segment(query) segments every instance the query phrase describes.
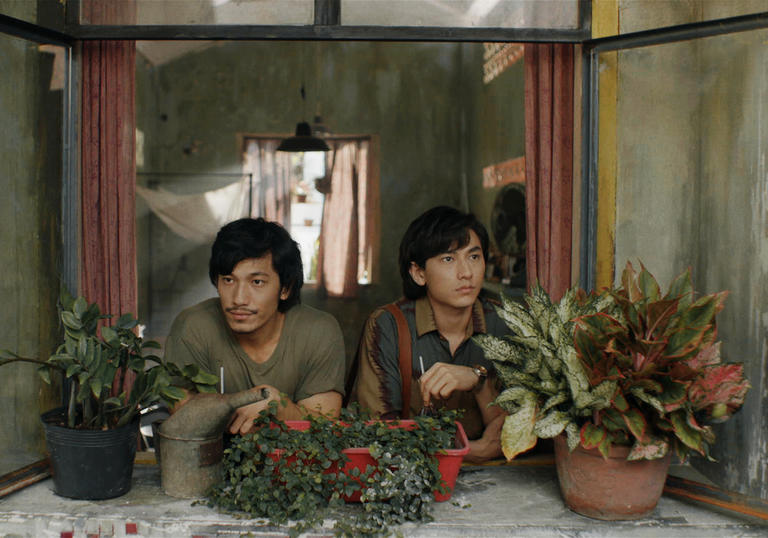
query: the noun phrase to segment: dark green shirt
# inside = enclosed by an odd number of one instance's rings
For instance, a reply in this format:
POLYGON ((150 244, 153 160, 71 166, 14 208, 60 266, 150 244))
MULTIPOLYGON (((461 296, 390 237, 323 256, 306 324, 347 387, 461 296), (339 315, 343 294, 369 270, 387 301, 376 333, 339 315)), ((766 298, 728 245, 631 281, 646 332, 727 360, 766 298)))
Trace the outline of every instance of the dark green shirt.
POLYGON ((345 356, 343 338, 338 322, 332 315, 301 304, 294 306, 287 311, 279 342, 269 359, 263 363, 256 363, 245 353, 227 324, 218 298, 212 298, 182 311, 175 319, 165 345, 165 359, 178 365, 193 363, 213 375, 220 376, 220 368, 224 367, 224 392, 229 393, 238 392, 263 384, 272 385, 296 402, 319 393, 334 391, 344 394, 345 356))

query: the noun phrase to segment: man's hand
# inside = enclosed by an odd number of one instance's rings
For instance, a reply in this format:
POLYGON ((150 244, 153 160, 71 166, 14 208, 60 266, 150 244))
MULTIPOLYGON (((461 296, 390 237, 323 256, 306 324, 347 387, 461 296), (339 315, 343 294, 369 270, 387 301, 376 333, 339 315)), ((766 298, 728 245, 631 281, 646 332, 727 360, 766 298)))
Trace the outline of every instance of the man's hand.
POLYGON ((431 398, 442 399, 447 399, 455 390, 466 391, 472 390, 478 383, 479 379, 471 367, 450 364, 441 362, 437 362, 424 373, 420 379, 420 386, 423 402, 425 406, 429 405, 431 398))
POLYGON ((254 403, 243 406, 235 410, 228 424, 228 429, 231 434, 244 434, 249 433, 254 430, 253 422, 259 415, 263 411, 268 408, 270 402, 277 401, 279 407, 281 404, 281 394, 276 388, 268 385, 259 385, 249 390, 256 391, 267 390, 268 394, 267 398, 254 403))

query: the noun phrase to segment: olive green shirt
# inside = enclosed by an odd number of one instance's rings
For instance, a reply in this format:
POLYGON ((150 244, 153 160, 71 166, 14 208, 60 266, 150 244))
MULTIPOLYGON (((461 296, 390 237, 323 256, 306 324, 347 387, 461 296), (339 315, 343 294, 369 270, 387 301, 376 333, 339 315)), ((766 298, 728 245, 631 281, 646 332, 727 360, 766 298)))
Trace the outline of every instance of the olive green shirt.
POLYGON ((223 366, 224 393, 238 392, 263 384, 268 384, 287 394, 292 401, 297 402, 319 393, 334 391, 344 395, 345 356, 343 338, 338 322, 332 315, 301 304, 291 307, 285 314, 285 320, 277 346, 268 360, 263 363, 256 363, 245 353, 227 324, 218 298, 211 298, 181 312, 174 321, 165 344, 165 359, 180 366, 191 363, 218 377, 223 366))

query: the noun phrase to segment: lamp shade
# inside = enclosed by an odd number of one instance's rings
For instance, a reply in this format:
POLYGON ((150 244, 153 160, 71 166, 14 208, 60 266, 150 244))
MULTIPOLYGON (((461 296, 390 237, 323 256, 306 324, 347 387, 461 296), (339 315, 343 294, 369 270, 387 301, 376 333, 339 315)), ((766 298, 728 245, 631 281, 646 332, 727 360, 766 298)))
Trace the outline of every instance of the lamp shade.
POLYGON ((301 122, 297 124, 294 136, 282 140, 276 151, 297 152, 322 151, 329 151, 330 149, 326 142, 318 137, 312 136, 311 127, 307 122, 301 122))

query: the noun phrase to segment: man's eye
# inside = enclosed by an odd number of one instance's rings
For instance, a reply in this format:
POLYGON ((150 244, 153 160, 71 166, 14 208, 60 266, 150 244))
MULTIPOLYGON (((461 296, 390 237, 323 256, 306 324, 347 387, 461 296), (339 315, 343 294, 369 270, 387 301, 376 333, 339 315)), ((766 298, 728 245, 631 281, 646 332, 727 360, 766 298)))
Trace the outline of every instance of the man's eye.
POLYGON ((469 257, 473 260, 478 260, 482 257, 478 254, 473 254, 469 257))
POLYGON ((260 279, 255 279, 251 282, 255 285, 260 285, 264 283, 264 281, 260 279))
POLYGON ((454 260, 453 256, 443 256, 442 259, 442 261, 446 262, 450 262, 454 260))
POLYGON ((221 280, 225 283, 230 283, 234 280, 230 277, 221 277, 221 280))

